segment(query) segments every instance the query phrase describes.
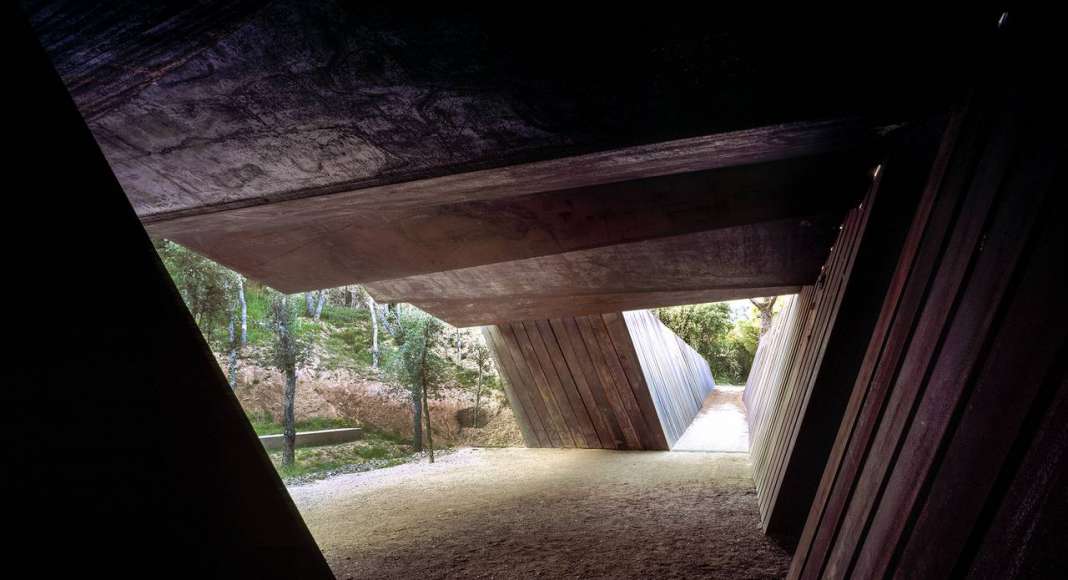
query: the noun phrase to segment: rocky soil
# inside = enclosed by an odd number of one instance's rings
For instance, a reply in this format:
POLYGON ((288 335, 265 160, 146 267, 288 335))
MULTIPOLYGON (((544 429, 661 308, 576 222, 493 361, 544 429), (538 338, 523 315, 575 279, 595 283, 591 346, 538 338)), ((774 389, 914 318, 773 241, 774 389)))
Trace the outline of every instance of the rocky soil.
MULTIPOLYGON (((318 417, 347 419, 356 424, 408 439, 412 432, 410 404, 405 394, 376 377, 359 374, 346 369, 326 370, 299 369, 295 412, 297 421, 318 417)), ((484 419, 477 428, 471 422, 474 400, 470 393, 448 389, 442 398, 431 401, 431 413, 436 443, 443 445, 510 446, 523 445, 522 437, 512 413, 500 395, 493 393, 484 394, 481 414, 484 419)), ((283 377, 278 371, 243 360, 238 366, 236 395, 248 415, 270 415, 276 421, 281 421, 283 377)))

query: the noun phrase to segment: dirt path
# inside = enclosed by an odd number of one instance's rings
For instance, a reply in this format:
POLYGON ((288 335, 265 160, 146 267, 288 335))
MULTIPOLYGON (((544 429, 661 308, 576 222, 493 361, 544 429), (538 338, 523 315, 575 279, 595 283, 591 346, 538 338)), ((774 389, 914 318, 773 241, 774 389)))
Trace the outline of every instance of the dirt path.
POLYGON ((729 454, 530 449, 463 449, 434 465, 410 464, 363 474, 344 475, 289 490, 338 578, 692 578, 776 578, 785 575, 789 555, 761 534, 747 454, 729 454))

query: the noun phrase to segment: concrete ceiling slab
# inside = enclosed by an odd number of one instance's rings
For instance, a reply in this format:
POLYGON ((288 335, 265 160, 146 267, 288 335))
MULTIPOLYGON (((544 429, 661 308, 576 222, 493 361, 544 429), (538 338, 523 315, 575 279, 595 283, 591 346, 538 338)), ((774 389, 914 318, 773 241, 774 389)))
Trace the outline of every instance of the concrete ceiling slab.
POLYGON ((695 298, 777 292, 811 282, 843 210, 861 196, 882 139, 906 124, 945 110, 960 97, 969 47, 992 31, 985 13, 916 16, 904 8, 858 26, 841 26, 812 15, 748 20, 695 18, 674 10, 627 12, 530 10, 518 16, 512 7, 468 13, 448 7, 409 13, 343 1, 241 0, 185 4, 121 0, 103 5, 66 0, 23 0, 22 5, 139 217, 153 236, 170 238, 253 278, 287 292, 366 282, 381 299, 413 301, 456 323, 578 308, 599 311, 662 305, 695 298))
POLYGON ((380 302, 406 301, 414 304, 455 325, 464 326, 527 319, 532 315, 575 315, 787 293, 816 281, 837 229, 835 221, 823 217, 760 223, 500 263, 366 284, 368 291, 380 302))

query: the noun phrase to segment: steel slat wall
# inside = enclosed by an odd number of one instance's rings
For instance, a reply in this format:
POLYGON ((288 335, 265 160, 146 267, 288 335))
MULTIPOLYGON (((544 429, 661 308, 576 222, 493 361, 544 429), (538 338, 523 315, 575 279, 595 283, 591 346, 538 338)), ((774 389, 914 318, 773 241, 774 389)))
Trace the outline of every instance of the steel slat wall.
POLYGON ((802 289, 779 315, 772 331, 762 338, 744 396, 750 421, 751 453, 762 523, 767 532, 793 538, 800 535, 852 390, 853 381, 863 362, 865 348, 877 322, 879 311, 935 157, 945 126, 944 117, 908 128, 896 134, 887 147, 868 194, 844 218, 842 227, 816 284, 802 289))
MULTIPOLYGON (((790 368, 790 363, 798 342, 801 326, 796 319, 807 311, 811 299, 812 287, 804 287, 799 295, 784 296, 782 309, 774 318, 771 327, 759 343, 743 395, 749 429, 752 438, 763 440, 766 436, 767 418, 773 415, 778 402, 774 397, 782 393, 781 386, 790 368)), ((754 454, 764 451, 764 446, 754 448, 750 451, 754 454)))
POLYGON ((1022 90, 1011 97, 978 97, 969 114, 959 116, 944 140, 942 158, 931 178, 888 293, 789 572, 792 578, 947 577, 1009 578, 1063 575, 1068 447, 1064 424, 1068 417, 1065 369, 1068 317, 1062 303, 1068 288, 1065 226, 1066 203, 1062 148, 1033 100, 1025 102, 1022 90))
POLYGON ((623 312, 624 317, 640 362, 646 383, 649 387, 657 413, 671 447, 678 440, 699 412, 705 399, 716 385, 707 361, 663 324, 651 310, 623 312))
MULTIPOLYGON (((751 456, 763 527, 768 530, 777 505, 782 500, 780 493, 784 471, 791 458, 794 442, 827 342, 827 337, 835 318, 868 216, 862 205, 849 212, 816 287, 807 287, 779 314, 776 332, 763 336, 760 361, 755 362, 750 376, 758 379, 748 381, 745 398, 750 410, 751 456)), ((865 201, 870 209, 872 199, 870 195, 865 201)))

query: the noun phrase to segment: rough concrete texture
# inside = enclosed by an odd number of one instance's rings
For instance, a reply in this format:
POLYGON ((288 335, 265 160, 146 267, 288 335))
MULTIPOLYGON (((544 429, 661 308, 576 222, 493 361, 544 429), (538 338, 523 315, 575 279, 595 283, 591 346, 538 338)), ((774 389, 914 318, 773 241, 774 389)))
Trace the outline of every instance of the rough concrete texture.
MULTIPOLYGON (((918 20, 906 9, 896 16, 910 24, 910 42, 924 58, 906 58, 899 45, 900 28, 891 13, 862 27, 831 27, 821 18, 744 23, 724 19, 686 18, 674 11, 628 13, 571 7, 565 19, 555 10, 525 10, 518 18, 511 6, 468 13, 450 6, 414 11, 366 7, 362 3, 236 0, 207 3, 81 2, 74 0, 23 0, 33 24, 138 213, 144 218, 221 204, 296 197, 592 151, 792 121, 864 114, 907 119, 941 99, 958 71, 934 57, 966 42, 945 42, 942 24, 932 16, 918 20), (904 71, 914 83, 885 82, 904 71), (857 75, 878 62, 880 74, 857 75)), ((969 16, 954 13, 952 22, 964 31, 969 16)))
POLYGON ((292 496, 338 578, 780 578, 787 570, 790 555, 761 533, 748 456, 744 454, 603 451, 599 450, 511 449, 464 449, 433 464, 410 464, 368 473, 347 475, 289 489, 292 496))

